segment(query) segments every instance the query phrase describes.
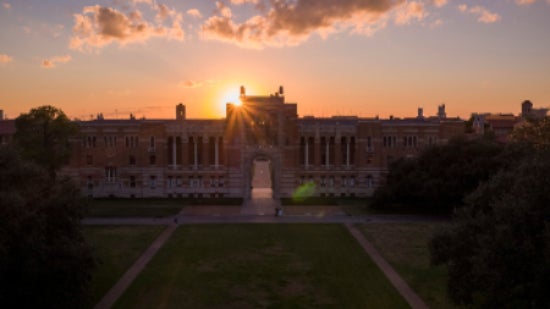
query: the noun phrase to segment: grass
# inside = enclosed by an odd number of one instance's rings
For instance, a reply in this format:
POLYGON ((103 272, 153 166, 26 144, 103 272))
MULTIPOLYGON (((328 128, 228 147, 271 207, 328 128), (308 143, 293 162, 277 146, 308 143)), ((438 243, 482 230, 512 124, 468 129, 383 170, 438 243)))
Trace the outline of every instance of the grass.
POLYGON ((330 308, 404 308, 408 306, 343 225, 302 225, 234 224, 230 225, 189 225, 180 227, 116 304, 118 308, 330 308))
POLYGON ((428 245, 429 240, 435 229, 443 223, 375 223, 371 224, 361 225, 360 228, 365 235, 384 257, 396 270, 403 278, 419 295, 427 304, 430 308, 456 308, 450 301, 446 294, 447 279, 448 275, 445 266, 431 266, 428 245))
POLYGON ((110 199, 91 199, 85 216, 91 217, 158 217, 171 216, 180 212, 185 205, 227 205, 231 206, 238 205, 242 205, 243 200, 240 198, 184 198, 162 199, 153 199, 145 198, 135 199, 114 198, 110 199))
POLYGON ((96 257, 98 264, 93 274, 90 292, 90 307, 93 307, 101 298, 117 281, 122 275, 137 259, 159 234, 165 228, 161 226, 86 226, 84 229, 84 235, 86 239, 94 248, 94 256, 96 257))

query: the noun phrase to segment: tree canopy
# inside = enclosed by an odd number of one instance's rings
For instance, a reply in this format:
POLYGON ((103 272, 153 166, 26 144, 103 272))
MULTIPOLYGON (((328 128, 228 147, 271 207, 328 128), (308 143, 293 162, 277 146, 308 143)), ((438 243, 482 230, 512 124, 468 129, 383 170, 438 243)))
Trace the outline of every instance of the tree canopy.
POLYGON ((526 150, 512 145, 507 146, 500 144, 489 138, 467 139, 463 137, 451 139, 448 144, 429 147, 417 157, 400 159, 391 164, 385 185, 375 191, 372 204, 375 208, 390 208, 395 205, 420 210, 450 213, 455 207, 460 207, 463 203, 463 198, 469 193, 476 189, 480 183, 487 180, 501 169, 510 165, 523 155, 526 150))
POLYGON ((547 290, 550 285, 550 189, 550 170, 549 151, 524 158, 517 168, 501 171, 467 197, 465 207, 457 211, 453 223, 436 234, 430 245, 433 264, 446 264, 449 272, 448 290, 451 299, 458 304, 472 305, 490 308, 550 308, 550 295, 547 290))
POLYGON ((16 132, 14 138, 15 142, 21 149, 23 156, 28 159, 45 168, 48 172, 50 177, 54 178, 58 169, 67 162, 70 157, 70 137, 78 133, 78 126, 67 118, 63 111, 52 106, 42 106, 31 109, 29 113, 22 114, 15 120, 16 132))
POLYGON ((42 167, 31 162, 22 160, 18 152, 3 145, 0 149, 0 303, 7 308, 79 308, 85 296, 94 262, 90 247, 85 243, 80 228, 83 201, 76 186, 66 179, 52 179, 42 167))

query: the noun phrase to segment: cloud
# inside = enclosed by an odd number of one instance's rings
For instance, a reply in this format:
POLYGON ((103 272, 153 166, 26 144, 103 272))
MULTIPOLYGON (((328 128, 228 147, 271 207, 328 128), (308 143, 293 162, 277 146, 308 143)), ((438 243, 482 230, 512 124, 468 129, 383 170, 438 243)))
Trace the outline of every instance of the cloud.
POLYGON ((55 67, 57 63, 66 63, 68 62, 73 58, 69 55, 65 55, 63 56, 58 56, 48 59, 46 59, 42 60, 41 67, 49 69, 49 68, 53 68, 55 67))
POLYGON ((202 15, 198 9, 190 9, 185 12, 190 16, 197 18, 202 18, 202 15))
POLYGON ((150 9, 155 13, 155 22, 147 21, 144 17, 141 11, 136 9, 128 13, 122 12, 114 8, 101 6, 97 5, 84 7, 81 14, 74 14, 74 18, 73 35, 70 41, 69 48, 81 51, 99 49, 114 42, 123 45, 136 42, 144 42, 153 37, 164 37, 168 39, 180 40, 184 40, 184 31, 182 30, 181 23, 183 18, 181 14, 163 4, 154 6, 151 1, 143 0, 133 0, 134 3, 147 3, 151 4, 150 9))
POLYGON ((198 88, 207 85, 215 83, 215 81, 213 80, 200 81, 190 80, 183 80, 185 81, 180 81, 177 85, 178 87, 183 88, 198 88))
POLYGON ((535 0, 515 0, 516 4, 521 5, 528 5, 533 3, 537 1, 535 0))
POLYGON ((2 4, 3 8, 7 10, 11 8, 11 4, 6 2, 5 2, 3 3, 2 4))
POLYGON ((178 87, 185 88, 198 88, 202 86, 203 84, 200 82, 192 80, 185 80, 187 81, 182 81, 178 83, 178 87))
POLYGON ((258 0, 231 0, 231 4, 236 5, 240 5, 248 3, 255 4, 259 3, 258 2, 258 0))
POLYGON ((0 64, 6 64, 12 61, 13 61, 13 57, 10 56, 6 54, 0 54, 0 64))
POLYGON ((424 4, 417 2, 413 1, 404 4, 402 9, 397 10, 395 17, 395 23, 401 25, 409 24, 413 19, 420 21, 427 15, 427 13, 424 8, 424 4))
POLYGON ((256 7, 259 13, 240 23, 234 21, 230 7, 220 2, 216 2, 217 8, 216 14, 207 19, 201 27, 201 34, 204 39, 219 40, 234 43, 243 47, 256 48, 262 48, 266 46, 278 46, 295 45, 309 38, 314 32, 324 37, 331 33, 347 31, 369 35, 385 27, 389 18, 393 15, 397 24, 406 24, 415 19, 420 20, 427 14, 422 3, 417 1, 395 0, 343 0, 339 1, 327 0, 273 0, 268 3, 261 2, 256 7), (263 9, 259 8, 262 3, 263 9))
POLYGON ((501 18, 500 14, 490 12, 490 11, 485 8, 481 6, 475 6, 469 7, 465 4, 462 4, 458 6, 458 8, 461 12, 467 13, 478 16, 477 22, 488 23, 494 23, 500 20, 501 18))
POLYGON ((441 7, 446 5, 448 2, 448 0, 433 0, 433 4, 437 7, 441 7))

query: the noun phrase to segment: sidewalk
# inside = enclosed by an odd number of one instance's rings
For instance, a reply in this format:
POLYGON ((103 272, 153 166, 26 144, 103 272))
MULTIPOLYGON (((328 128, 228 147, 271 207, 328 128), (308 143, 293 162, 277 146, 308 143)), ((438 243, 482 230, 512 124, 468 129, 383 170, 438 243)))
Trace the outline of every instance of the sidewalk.
POLYGON ((408 285, 394 269, 378 252, 355 226, 349 223, 345 223, 346 226, 352 236, 356 239, 373 261, 402 296, 413 309, 427 309, 428 307, 424 302, 408 285))

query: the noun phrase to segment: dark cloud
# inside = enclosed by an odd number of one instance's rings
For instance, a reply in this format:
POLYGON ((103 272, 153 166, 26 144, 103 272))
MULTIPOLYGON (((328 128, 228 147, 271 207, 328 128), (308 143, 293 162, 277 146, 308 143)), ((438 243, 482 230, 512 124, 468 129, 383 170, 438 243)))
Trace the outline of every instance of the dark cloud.
MULTIPOLYGON (((255 47, 260 48, 266 45, 282 46, 296 44, 308 38, 313 32, 325 36, 333 32, 347 30, 368 35, 385 26, 388 20, 393 17, 398 24, 406 24, 412 19, 421 20, 428 14, 424 11, 424 0, 414 1, 398 0, 270 0, 257 3, 258 14, 241 23, 237 23, 233 20, 231 8, 220 2, 217 3, 217 14, 206 20, 201 29, 203 38, 230 41, 246 47, 255 47)), ((430 6, 434 3, 430 1, 430 6)))

